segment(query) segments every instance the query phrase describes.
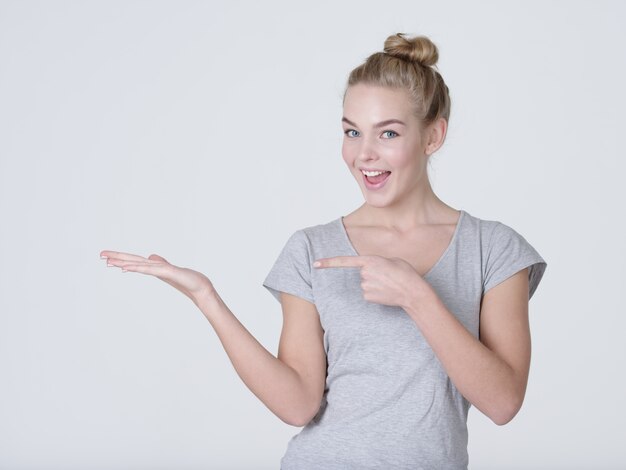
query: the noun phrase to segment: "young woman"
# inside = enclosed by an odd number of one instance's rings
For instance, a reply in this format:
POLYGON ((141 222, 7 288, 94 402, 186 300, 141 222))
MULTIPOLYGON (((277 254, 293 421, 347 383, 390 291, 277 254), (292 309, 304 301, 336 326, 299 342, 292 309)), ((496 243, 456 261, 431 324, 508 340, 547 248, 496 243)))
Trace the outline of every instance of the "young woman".
POLYGON ((281 463, 282 470, 333 469, 467 469, 467 413, 472 404, 499 426, 508 423, 521 408, 527 384, 531 347, 527 306, 548 264, 521 234, 502 222, 482 219, 443 203, 432 190, 427 173, 428 158, 444 144, 450 111, 449 90, 435 67, 439 51, 427 37, 389 36, 382 51, 373 54, 350 74, 343 103, 343 158, 366 199, 355 211, 325 223, 299 229, 289 237, 263 284, 281 304, 284 318, 277 358, 267 351, 238 321, 203 274, 173 265, 158 255, 142 256, 103 250, 110 266, 156 276, 189 296, 210 321, 240 377, 256 396, 285 423, 305 427, 291 439, 281 463))

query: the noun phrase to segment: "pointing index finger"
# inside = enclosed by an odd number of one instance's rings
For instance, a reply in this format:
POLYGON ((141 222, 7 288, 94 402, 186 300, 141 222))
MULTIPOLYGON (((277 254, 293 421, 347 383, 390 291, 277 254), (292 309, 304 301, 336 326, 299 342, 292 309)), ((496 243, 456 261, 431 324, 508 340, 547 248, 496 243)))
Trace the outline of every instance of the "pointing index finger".
POLYGON ((359 267, 364 265, 366 261, 366 256, 335 256, 337 257, 325 258, 319 259, 314 262, 313 266, 318 268, 337 267, 359 267))

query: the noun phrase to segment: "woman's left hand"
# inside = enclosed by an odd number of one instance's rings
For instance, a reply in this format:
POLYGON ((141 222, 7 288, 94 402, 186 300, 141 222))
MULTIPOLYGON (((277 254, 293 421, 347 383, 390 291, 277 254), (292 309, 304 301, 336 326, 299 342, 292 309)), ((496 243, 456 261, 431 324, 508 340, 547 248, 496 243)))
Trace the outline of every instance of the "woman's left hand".
POLYGON ((407 307, 411 298, 423 295, 431 291, 431 287, 417 272, 409 263, 398 257, 388 258, 376 255, 361 255, 359 256, 340 256, 316 260, 320 265, 314 265, 317 269, 341 267, 360 267, 361 285, 364 299, 371 302, 393 306, 407 307))

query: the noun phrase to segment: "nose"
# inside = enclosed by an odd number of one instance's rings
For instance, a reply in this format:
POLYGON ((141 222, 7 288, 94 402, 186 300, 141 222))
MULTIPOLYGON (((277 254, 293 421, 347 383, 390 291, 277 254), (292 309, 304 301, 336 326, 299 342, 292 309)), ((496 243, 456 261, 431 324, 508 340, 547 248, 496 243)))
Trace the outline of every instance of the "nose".
POLYGON ((357 157, 359 161, 363 162, 374 161, 379 159, 375 143, 373 142, 371 138, 363 138, 359 149, 357 157))

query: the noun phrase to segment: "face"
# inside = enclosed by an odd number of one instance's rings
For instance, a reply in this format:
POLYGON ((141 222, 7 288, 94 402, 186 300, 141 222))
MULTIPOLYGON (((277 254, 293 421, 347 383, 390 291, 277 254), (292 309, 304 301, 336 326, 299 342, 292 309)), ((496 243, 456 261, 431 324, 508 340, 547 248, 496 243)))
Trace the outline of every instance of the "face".
POLYGON ((419 189, 427 175, 426 143, 422 140, 420 123, 413 113, 412 105, 407 91, 371 85, 357 84, 347 88, 344 101, 342 123, 344 134, 342 152, 343 158, 349 169, 357 181, 367 203, 379 207, 390 205, 405 198, 419 189), (375 176, 367 178, 361 170, 388 170, 388 175, 375 176))

